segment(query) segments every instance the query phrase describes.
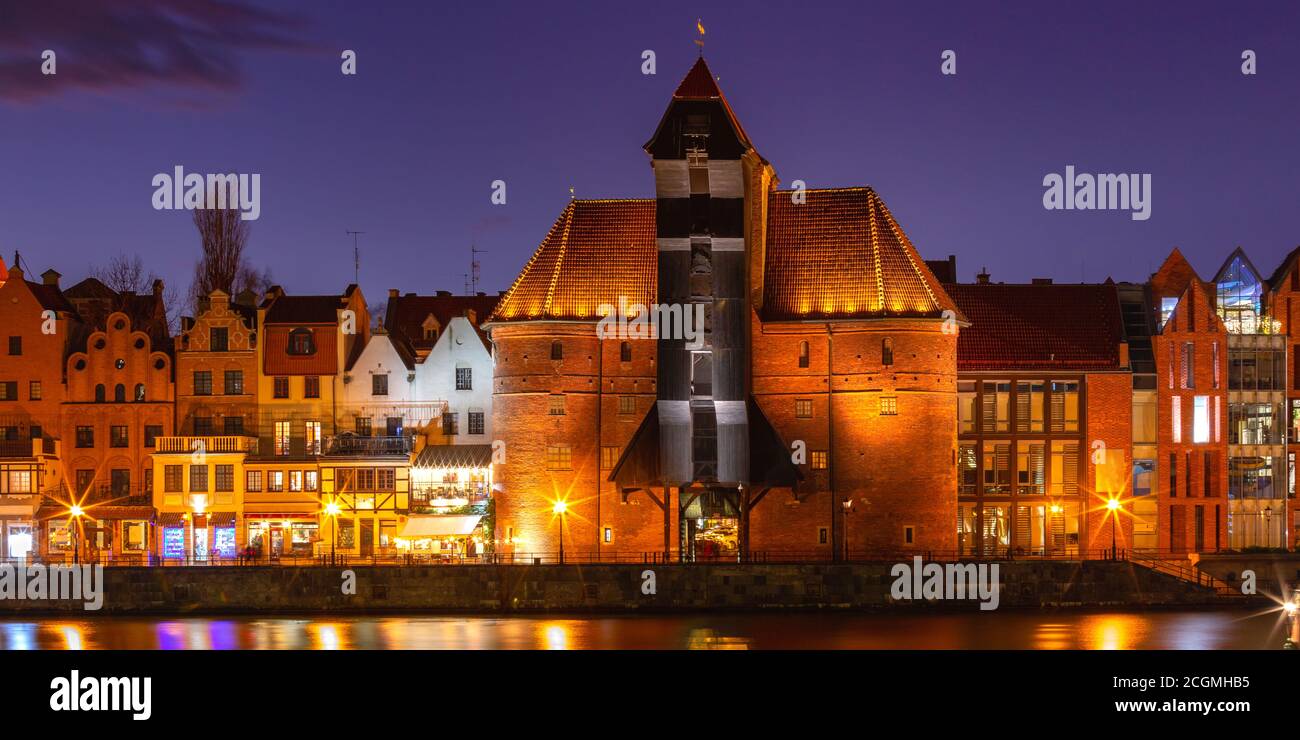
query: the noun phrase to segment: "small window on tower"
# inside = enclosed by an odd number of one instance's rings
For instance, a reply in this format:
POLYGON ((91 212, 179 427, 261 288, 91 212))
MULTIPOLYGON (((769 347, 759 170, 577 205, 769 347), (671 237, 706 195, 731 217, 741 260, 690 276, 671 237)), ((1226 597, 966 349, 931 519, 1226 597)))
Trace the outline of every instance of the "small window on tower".
POLYGON ((894 360, 893 343, 891 338, 886 338, 882 340, 882 365, 889 366, 893 364, 894 360))
POLYGON ((810 349, 808 341, 801 341, 799 349, 799 368, 808 368, 809 366, 810 349))

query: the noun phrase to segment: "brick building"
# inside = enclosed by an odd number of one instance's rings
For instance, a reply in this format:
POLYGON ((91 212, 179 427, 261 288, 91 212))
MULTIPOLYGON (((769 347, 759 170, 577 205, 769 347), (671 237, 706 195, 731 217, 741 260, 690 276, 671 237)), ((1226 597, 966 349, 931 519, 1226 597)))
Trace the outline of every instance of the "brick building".
POLYGON ((497 354, 493 412, 507 458, 498 468, 497 536, 511 552, 554 552, 562 547, 585 555, 618 550, 661 551, 665 557, 704 558, 770 550, 838 557, 846 544, 859 551, 954 550, 956 331, 963 318, 875 192, 869 188, 777 191, 774 168, 756 151, 701 58, 678 87, 647 149, 655 174, 657 199, 570 202, 488 322, 497 354), (681 331, 644 332, 636 320, 653 314, 681 331), (603 333, 601 316, 617 315, 616 332, 603 333), (702 317, 697 335, 688 337, 692 316, 702 317))
POLYGON ((1133 528, 1129 490, 1132 380, 1116 285, 1109 283, 1098 285, 1058 285, 1045 278, 1029 284, 994 284, 982 273, 978 283, 944 285, 970 322, 958 339, 958 547, 964 555, 1001 556, 1049 555, 1095 557, 1112 545, 1111 518, 1115 517, 1115 543, 1120 548, 1131 547, 1133 528), (1126 506, 1113 516, 1106 505, 1113 498, 1126 506))

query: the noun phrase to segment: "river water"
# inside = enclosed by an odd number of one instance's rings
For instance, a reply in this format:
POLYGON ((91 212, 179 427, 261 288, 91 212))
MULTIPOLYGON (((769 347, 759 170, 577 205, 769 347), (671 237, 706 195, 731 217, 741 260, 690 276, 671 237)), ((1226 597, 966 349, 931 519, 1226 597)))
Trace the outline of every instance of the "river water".
POLYGON ((632 616, 420 616, 127 618, 123 617, 0 619, 0 649, 746 649, 1279 649, 1285 637, 1278 612, 1231 610, 1157 612, 1053 612, 1008 610, 999 612, 882 614, 810 613, 638 615, 632 616))

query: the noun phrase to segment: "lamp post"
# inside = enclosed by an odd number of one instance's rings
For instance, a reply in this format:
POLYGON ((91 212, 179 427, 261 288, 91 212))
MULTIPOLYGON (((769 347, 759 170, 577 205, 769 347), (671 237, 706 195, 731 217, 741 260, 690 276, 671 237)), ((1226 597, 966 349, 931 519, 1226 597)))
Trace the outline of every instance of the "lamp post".
POLYGON ((853 503, 851 498, 847 498, 842 501, 842 508, 844 516, 843 536, 844 540, 844 561, 848 562, 850 558, 849 555, 850 551, 849 540, 849 515, 852 509, 853 503))
POLYGON ((335 563, 337 534, 337 518, 340 512, 340 509, 336 502, 331 500, 325 507, 325 512, 331 519, 332 526, 331 529, 331 558, 330 563, 332 567, 335 563))
POLYGON ((559 563, 564 564, 564 526, 565 516, 567 512, 567 503, 561 500, 557 500, 553 506, 553 513, 559 516, 560 521, 559 544, 559 563))
POLYGON ((1116 533, 1116 521, 1118 518, 1118 511, 1120 507, 1120 501, 1114 497, 1108 500, 1106 505, 1112 520, 1112 538, 1111 559, 1116 560, 1116 554, 1117 540, 1116 533))
POLYGON ((1264 508, 1265 528, 1265 548, 1271 548, 1271 519, 1273 512, 1270 504, 1264 508))
POLYGON ((78 505, 72 505, 69 510, 69 524, 73 525, 74 549, 74 564, 79 564, 79 559, 81 535, 81 518, 83 515, 83 509, 78 505))

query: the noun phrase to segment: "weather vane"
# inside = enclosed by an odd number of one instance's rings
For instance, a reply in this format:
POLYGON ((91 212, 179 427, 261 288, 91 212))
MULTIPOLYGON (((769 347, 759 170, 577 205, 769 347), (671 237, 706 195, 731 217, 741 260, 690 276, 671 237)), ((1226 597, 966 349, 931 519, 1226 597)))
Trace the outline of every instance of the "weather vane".
POLYGON ((704 40, 703 38, 706 32, 701 19, 697 17, 696 28, 698 35, 699 33, 699 38, 695 39, 694 42, 699 48, 701 57, 702 56, 704 45, 704 40))

